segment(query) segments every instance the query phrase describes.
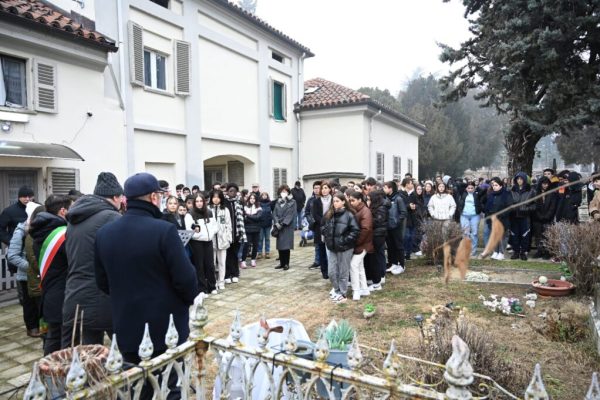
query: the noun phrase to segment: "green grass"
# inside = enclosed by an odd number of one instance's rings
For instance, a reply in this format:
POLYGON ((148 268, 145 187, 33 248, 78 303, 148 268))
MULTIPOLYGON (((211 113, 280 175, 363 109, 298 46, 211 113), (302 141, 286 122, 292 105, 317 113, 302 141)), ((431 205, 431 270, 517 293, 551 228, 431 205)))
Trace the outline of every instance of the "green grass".
MULTIPOLYGON (((488 267, 512 269, 524 269, 545 271, 556 272, 560 272, 560 264, 554 263, 547 261, 530 260, 526 261, 520 260, 514 260, 506 259, 502 261, 493 260, 488 258, 484 260, 478 259, 470 259, 470 265, 477 267, 488 267)), ((407 267, 412 267, 427 266, 432 264, 423 258, 416 259, 407 261, 407 267)))

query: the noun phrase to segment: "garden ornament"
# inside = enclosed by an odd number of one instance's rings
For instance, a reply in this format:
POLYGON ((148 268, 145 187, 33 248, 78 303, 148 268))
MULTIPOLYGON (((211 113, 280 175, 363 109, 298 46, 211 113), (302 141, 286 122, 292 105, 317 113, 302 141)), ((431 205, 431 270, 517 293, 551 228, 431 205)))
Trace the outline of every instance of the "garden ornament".
POLYGON ((38 363, 36 362, 33 366, 31 377, 23 398, 25 400, 46 400, 46 389, 40 380, 39 376, 39 372, 38 363))
POLYGON ((167 353, 172 353, 174 352, 179 340, 179 335, 175 326, 173 318, 173 314, 170 314, 169 320, 169 324, 167 332, 165 338, 165 343, 167 347, 167 353))
POLYGON ((149 331, 149 327, 148 323, 145 323, 145 329, 142 342, 140 344, 138 350, 138 355, 142 361, 140 364, 148 363, 154 351, 154 347, 150 337, 149 331))
POLYGON ((106 370, 110 373, 113 374, 119 373, 123 365, 123 357, 118 347, 116 338, 116 334, 113 333, 112 338, 110 350, 105 365, 106 370))
POLYGON ((81 389, 85 384, 87 380, 87 375, 80 360, 78 352, 76 346, 72 352, 72 362, 66 377, 66 385, 69 391, 73 392, 81 389))

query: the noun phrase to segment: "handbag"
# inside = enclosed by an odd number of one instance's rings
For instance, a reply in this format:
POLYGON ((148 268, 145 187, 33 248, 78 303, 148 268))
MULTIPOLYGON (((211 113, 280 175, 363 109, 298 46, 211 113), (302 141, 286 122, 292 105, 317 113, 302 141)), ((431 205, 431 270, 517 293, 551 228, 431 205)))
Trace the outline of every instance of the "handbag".
POLYGON ((277 226, 273 226, 271 232, 271 236, 272 236, 276 238, 277 238, 279 234, 279 230, 275 227, 277 226))

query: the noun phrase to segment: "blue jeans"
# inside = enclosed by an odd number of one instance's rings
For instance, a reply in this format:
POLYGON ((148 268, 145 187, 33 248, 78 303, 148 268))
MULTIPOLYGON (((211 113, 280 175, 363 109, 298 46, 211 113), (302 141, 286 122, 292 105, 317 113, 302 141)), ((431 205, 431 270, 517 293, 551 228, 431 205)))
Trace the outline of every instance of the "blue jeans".
POLYGON ((263 253, 263 248, 265 253, 270 253, 270 237, 271 227, 263 227, 260 231, 258 245, 258 253, 263 253))
POLYGON ((304 216, 304 210, 303 208, 297 212, 296 229, 302 229, 302 223, 304 216))
POLYGON ((472 254, 475 254, 476 252, 478 241, 478 230, 480 219, 480 215, 472 215, 468 216, 463 214, 460 218, 461 227, 465 235, 468 233, 472 242, 472 254))
POLYGON ((320 265, 320 261, 321 257, 320 252, 320 247, 317 245, 315 245, 314 248, 314 252, 315 254, 314 259, 314 263, 318 265, 320 265))
POLYGON ((409 227, 407 226, 405 230, 403 241, 404 247, 405 257, 410 259, 410 255, 413 249, 413 244, 415 233, 415 227, 409 227))
POLYGON ((484 223, 484 230, 483 234, 484 238, 484 247, 487 246, 488 241, 491 234, 491 223, 488 222, 491 220, 489 220, 484 223))

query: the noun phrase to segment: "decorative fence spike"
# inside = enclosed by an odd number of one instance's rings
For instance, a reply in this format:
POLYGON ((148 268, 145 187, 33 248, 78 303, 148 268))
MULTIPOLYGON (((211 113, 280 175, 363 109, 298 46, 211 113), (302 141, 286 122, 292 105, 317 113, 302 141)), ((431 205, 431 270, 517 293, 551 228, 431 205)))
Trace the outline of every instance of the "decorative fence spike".
POLYGON ((539 363, 535 365, 534 374, 532 379, 525 393, 525 400, 549 400, 549 395, 548 395, 543 382, 541 374, 541 367, 539 363))
POLYGON ((206 309, 203 304, 205 295, 202 291, 194 300, 194 304, 190 313, 190 340, 197 341, 202 340, 205 336, 204 327, 208 321, 208 313, 206 309))
POLYGON ((149 327, 148 323, 145 323, 145 328, 144 335, 142 341, 139 346, 138 350, 138 354, 141 360, 140 365, 148 364, 154 351, 154 347, 149 333, 149 327))
POLYGON ((32 372, 29 383, 24 394, 23 400, 46 400, 46 388, 40 380, 39 376, 39 372, 38 363, 34 363, 32 372))
POLYGON ((357 335, 355 331, 352 343, 349 350, 347 354, 348 361, 348 365, 351 370, 357 370, 361 363, 363 359, 361 351, 358 342, 357 335))
POLYGON ((87 380, 87 374, 80 360, 78 352, 75 346, 72 351, 72 361, 68 372, 66 378, 66 386, 69 392, 75 392, 81 390, 84 386, 87 380))
POLYGON ((592 381, 584 400, 600 400, 600 387, 598 383, 597 373, 595 371, 592 376, 592 381))
POLYGON ((446 363, 446 369, 444 377, 448 385, 446 392, 446 397, 451 400, 456 400, 471 399, 472 395, 467 387, 474 381, 473 370, 469 360, 470 350, 466 344, 459 336, 453 335, 452 342, 453 353, 446 363))
POLYGON ((120 372, 122 368, 123 364, 123 357, 118 347, 117 341, 115 332, 112 336, 111 346, 105 365, 106 370, 111 374, 116 374, 120 372))
POLYGON ((383 369, 386 375, 390 379, 396 379, 398 372, 396 360, 396 350, 395 341, 396 340, 392 339, 389 351, 383 364, 383 369))
POLYGON ((242 334, 241 315, 239 310, 236 310, 233 322, 230 328, 230 334, 232 341, 234 345, 239 345, 242 334))
POLYGON ((169 320, 169 324, 167 332, 165 338, 165 343, 167 347, 167 353, 171 354, 174 352, 179 340, 179 335, 174 323, 173 314, 170 314, 169 320))
POLYGON ((287 334, 284 339, 284 348, 283 348, 288 354, 292 354, 296 351, 297 347, 297 340, 293 332, 292 328, 291 323, 287 323, 287 334))
POLYGON ((319 362, 325 362, 329 355, 330 349, 327 340, 325 336, 325 330, 323 329, 317 342, 315 348, 315 360, 319 362))

